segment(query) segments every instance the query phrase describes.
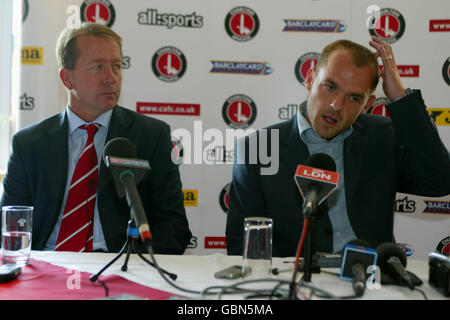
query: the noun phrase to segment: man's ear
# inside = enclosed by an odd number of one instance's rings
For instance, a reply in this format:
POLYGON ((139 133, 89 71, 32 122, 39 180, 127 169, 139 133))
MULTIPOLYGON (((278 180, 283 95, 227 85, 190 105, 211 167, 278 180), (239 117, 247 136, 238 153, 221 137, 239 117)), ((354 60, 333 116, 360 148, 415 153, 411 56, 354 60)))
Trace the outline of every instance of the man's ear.
POLYGON ((65 87, 69 90, 73 89, 73 83, 72 85, 73 80, 72 71, 66 68, 62 68, 60 71, 59 76, 60 74, 60 78, 65 87))
POLYGON ((372 105, 375 103, 376 97, 375 95, 371 95, 368 100, 361 113, 365 113, 368 112, 372 105))
POLYGON ((308 91, 311 91, 315 76, 316 65, 313 65, 308 71, 305 80, 305 86, 308 91))

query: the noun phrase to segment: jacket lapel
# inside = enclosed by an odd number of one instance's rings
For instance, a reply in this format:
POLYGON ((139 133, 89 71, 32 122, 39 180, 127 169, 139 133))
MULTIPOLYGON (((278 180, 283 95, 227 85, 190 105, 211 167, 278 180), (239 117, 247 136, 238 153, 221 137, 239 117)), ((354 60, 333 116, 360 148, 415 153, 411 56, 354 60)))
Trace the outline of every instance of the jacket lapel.
POLYGON ((49 190, 51 195, 57 200, 58 208, 60 208, 62 203, 67 180, 68 160, 68 122, 66 112, 63 112, 56 117, 54 121, 48 122, 44 129, 45 133, 47 134, 47 138, 40 148, 45 170, 48 177, 55 177, 52 181, 52 183, 46 186, 49 190))
POLYGON ((353 133, 344 141, 344 164, 345 186, 347 209, 348 213, 352 212, 349 205, 354 202, 352 200, 355 195, 358 182, 362 168, 363 156, 368 145, 368 137, 365 129, 357 120, 353 126, 353 133))
POLYGON ((289 171, 293 171, 294 173, 298 165, 305 163, 306 159, 308 158, 309 154, 307 147, 301 139, 300 136, 296 116, 286 123, 287 125, 287 130, 280 131, 280 162, 282 161, 286 164, 289 171))

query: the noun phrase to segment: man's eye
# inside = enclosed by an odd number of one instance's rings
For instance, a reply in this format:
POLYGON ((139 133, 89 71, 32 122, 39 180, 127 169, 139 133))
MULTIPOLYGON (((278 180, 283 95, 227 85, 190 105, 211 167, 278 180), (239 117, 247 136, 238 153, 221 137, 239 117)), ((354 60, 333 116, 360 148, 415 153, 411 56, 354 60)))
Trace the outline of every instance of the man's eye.
POLYGON ((354 96, 350 96, 350 98, 349 98, 351 102, 355 103, 359 103, 361 101, 360 97, 354 96))

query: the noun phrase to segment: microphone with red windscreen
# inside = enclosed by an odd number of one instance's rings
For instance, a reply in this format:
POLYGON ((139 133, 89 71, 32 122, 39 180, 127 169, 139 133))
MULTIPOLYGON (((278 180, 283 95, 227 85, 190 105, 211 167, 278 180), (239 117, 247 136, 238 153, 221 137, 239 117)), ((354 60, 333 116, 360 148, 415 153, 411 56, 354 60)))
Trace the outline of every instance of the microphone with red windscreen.
POLYGON ((329 155, 322 153, 312 154, 306 161, 304 165, 298 165, 296 172, 294 177, 299 190, 303 198, 303 213, 305 217, 310 217, 315 213, 318 206, 332 194, 337 187, 340 176, 336 171, 336 165, 333 159, 329 155))

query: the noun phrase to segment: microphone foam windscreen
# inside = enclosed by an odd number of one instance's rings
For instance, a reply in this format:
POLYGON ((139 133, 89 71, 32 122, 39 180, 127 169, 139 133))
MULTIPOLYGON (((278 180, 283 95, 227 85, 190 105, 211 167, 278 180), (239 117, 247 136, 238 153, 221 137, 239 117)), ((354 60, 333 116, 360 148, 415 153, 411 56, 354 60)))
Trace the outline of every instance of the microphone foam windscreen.
POLYGON ((406 256, 403 252, 398 246, 393 243, 386 242, 378 246, 376 250, 378 255, 378 259, 377 263, 382 271, 387 269, 387 260, 391 257, 393 256, 398 257, 404 267, 406 267, 407 261, 406 256))
POLYGON ((312 167, 329 171, 336 171, 336 166, 335 162, 329 155, 322 153, 317 153, 308 157, 305 163, 306 166, 312 167))
POLYGON ((111 140, 106 144, 104 149, 103 156, 104 162, 107 156, 122 158, 136 158, 137 156, 136 149, 133 143, 127 138, 119 137, 120 138, 115 138, 111 140))

